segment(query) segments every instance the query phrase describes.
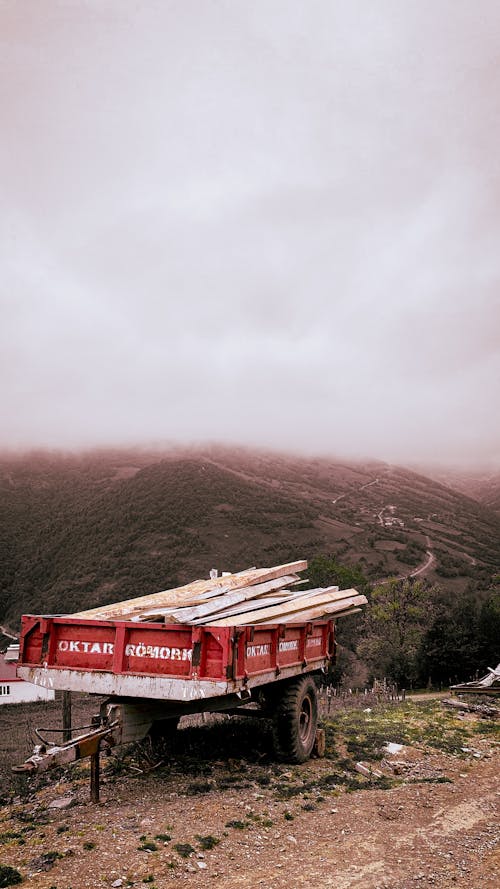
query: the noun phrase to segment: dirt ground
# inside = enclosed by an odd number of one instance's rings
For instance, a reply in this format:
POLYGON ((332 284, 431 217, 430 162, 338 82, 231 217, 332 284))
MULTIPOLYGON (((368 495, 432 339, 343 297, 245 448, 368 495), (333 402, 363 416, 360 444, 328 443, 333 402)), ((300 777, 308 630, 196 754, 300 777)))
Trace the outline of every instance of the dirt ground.
POLYGON ((338 721, 327 732, 327 757, 296 766, 273 762, 265 732, 251 720, 238 719, 179 729, 171 758, 144 748, 104 762, 100 805, 92 805, 88 798, 88 770, 83 764, 53 776, 45 786, 17 785, 18 794, 0 809, 0 863, 17 869, 32 889, 86 889, 90 887, 147 886, 162 889, 177 881, 196 887, 295 889, 310 886, 344 889, 410 889, 416 887, 496 889, 500 886, 499 765, 500 738, 494 724, 450 714, 441 717, 438 704, 409 704, 395 709, 378 725, 376 707, 350 723, 338 721), (365 737, 362 718, 374 737, 392 727, 394 735, 409 737, 409 726, 422 727, 397 753, 371 764, 387 778, 365 779, 352 768, 365 737), (357 732, 356 757, 348 759, 349 732, 357 732), (51 808, 51 802, 71 801, 68 809, 51 808), (259 736, 257 745, 251 740, 253 731, 259 736), (443 749, 435 738, 442 734, 443 749))

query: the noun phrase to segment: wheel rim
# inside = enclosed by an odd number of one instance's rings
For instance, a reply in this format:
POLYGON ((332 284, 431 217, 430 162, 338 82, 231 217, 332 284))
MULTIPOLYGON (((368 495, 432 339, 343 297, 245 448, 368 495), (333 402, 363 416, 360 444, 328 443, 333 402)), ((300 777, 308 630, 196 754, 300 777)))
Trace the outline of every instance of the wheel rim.
POLYGON ((312 702, 309 696, 307 694, 302 701, 299 719, 299 734, 301 742, 306 743, 308 740, 310 735, 312 724, 312 702))

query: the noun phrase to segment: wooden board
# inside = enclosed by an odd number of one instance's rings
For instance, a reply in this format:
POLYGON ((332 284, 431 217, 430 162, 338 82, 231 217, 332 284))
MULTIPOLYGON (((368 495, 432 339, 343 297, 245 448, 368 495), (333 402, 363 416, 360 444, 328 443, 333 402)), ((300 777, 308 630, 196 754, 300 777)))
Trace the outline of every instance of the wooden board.
POLYGON ((269 568, 251 569, 239 573, 213 579, 198 580, 184 586, 99 607, 76 613, 73 617, 100 619, 131 619, 147 610, 165 606, 171 608, 187 605, 201 604, 206 598, 228 593, 237 589, 299 572, 307 569, 307 561, 303 560, 269 568))
MULTIPOLYGON (((297 613, 293 614, 292 620, 303 622, 311 620, 339 616, 351 611, 355 607, 366 604, 366 598, 360 594, 356 596, 350 597, 336 603, 321 605, 309 609, 305 609, 297 613)), ((274 622, 288 622, 285 615, 283 621, 277 618, 274 622)), ((252 623, 261 623, 256 616, 252 623)), ((270 622, 267 618, 265 622, 270 622)))
POLYGON ((284 617, 278 619, 260 622, 258 625, 260 627, 273 626, 277 624, 284 624, 289 625, 298 624, 300 625, 310 621, 319 620, 324 620, 341 618, 352 614, 361 612, 363 610, 359 607, 350 607, 343 611, 333 614, 328 613, 317 615, 314 617, 304 618, 300 612, 295 615, 284 617))
POLYGON ((210 622, 212 626, 237 626, 277 618, 312 608, 317 605, 325 605, 354 595, 358 597, 357 591, 352 589, 341 591, 336 588, 328 588, 317 595, 309 596, 300 596, 292 600, 288 600, 281 605, 272 606, 264 609, 252 610, 240 615, 236 615, 210 622))
MULTIPOLYGON (((244 614, 248 612, 249 608, 248 602, 243 602, 225 610, 221 613, 212 614, 192 621, 193 625, 208 625, 212 624, 213 620, 218 620, 230 616, 238 614, 244 614)), ((275 605, 281 604, 289 600, 286 595, 280 596, 277 595, 273 597, 264 597, 260 599, 252 600, 251 604, 253 609, 257 610, 275 605)))
MULTIPOLYGON (((228 608, 257 598, 263 595, 280 589, 297 580, 296 575, 286 575, 267 582, 253 585, 229 593, 214 597, 199 605, 180 608, 165 613, 166 608, 143 612, 143 617, 149 617, 153 614, 164 614, 166 622, 192 623, 198 619, 203 618, 209 615, 224 611, 228 608)), ((248 606, 243 605, 242 610, 248 610, 248 606)))
MULTIPOLYGON (((325 592, 327 588, 318 588, 306 591, 285 589, 280 591, 279 598, 277 594, 272 596, 272 601, 266 602, 266 596, 259 597, 258 601, 252 598, 252 600, 239 606, 230 607, 217 614, 217 619, 225 617, 234 614, 242 614, 251 611, 254 607, 260 609, 266 604, 270 606, 293 601, 298 598, 306 599, 320 594, 325 592)), ((338 587, 332 587, 327 589, 332 591, 332 598, 335 597, 338 587)), ((202 623, 210 623, 208 619, 202 623)))

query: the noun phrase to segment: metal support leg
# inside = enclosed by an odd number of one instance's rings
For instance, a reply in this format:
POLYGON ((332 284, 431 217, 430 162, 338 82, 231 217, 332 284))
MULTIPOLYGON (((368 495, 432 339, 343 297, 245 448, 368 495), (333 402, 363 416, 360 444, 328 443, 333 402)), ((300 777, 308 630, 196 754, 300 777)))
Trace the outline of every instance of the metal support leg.
POLYGON ((63 691, 62 696, 62 709, 63 731, 63 744, 71 740, 71 726, 72 722, 71 701, 71 692, 67 691, 63 691))
POLYGON ((95 752, 90 757, 91 762, 90 785, 90 795, 92 803, 99 803, 100 797, 100 743, 99 743, 95 752))

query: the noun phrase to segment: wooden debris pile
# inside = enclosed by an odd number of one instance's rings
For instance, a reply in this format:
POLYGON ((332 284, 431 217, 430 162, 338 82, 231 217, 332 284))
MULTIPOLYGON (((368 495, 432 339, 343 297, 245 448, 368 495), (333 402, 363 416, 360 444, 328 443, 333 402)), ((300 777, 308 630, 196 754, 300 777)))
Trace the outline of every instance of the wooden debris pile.
POLYGON ((354 589, 340 590, 337 586, 301 591, 293 588, 304 584, 297 573, 307 569, 307 561, 298 561, 270 568, 253 568, 240 572, 196 581, 181 587, 77 613, 74 617, 110 620, 161 621, 170 624, 177 623, 194 625, 235 626, 259 624, 301 622, 340 617, 360 610, 367 600, 354 589))
POLYGON ((450 690, 461 693, 496 695, 500 694, 500 663, 496 669, 488 668, 488 673, 482 679, 452 686, 450 690))
POLYGON ((441 702, 442 706, 466 712, 473 713, 485 718, 498 719, 500 716, 500 709, 485 703, 477 704, 462 701, 454 699, 443 699, 441 702))

